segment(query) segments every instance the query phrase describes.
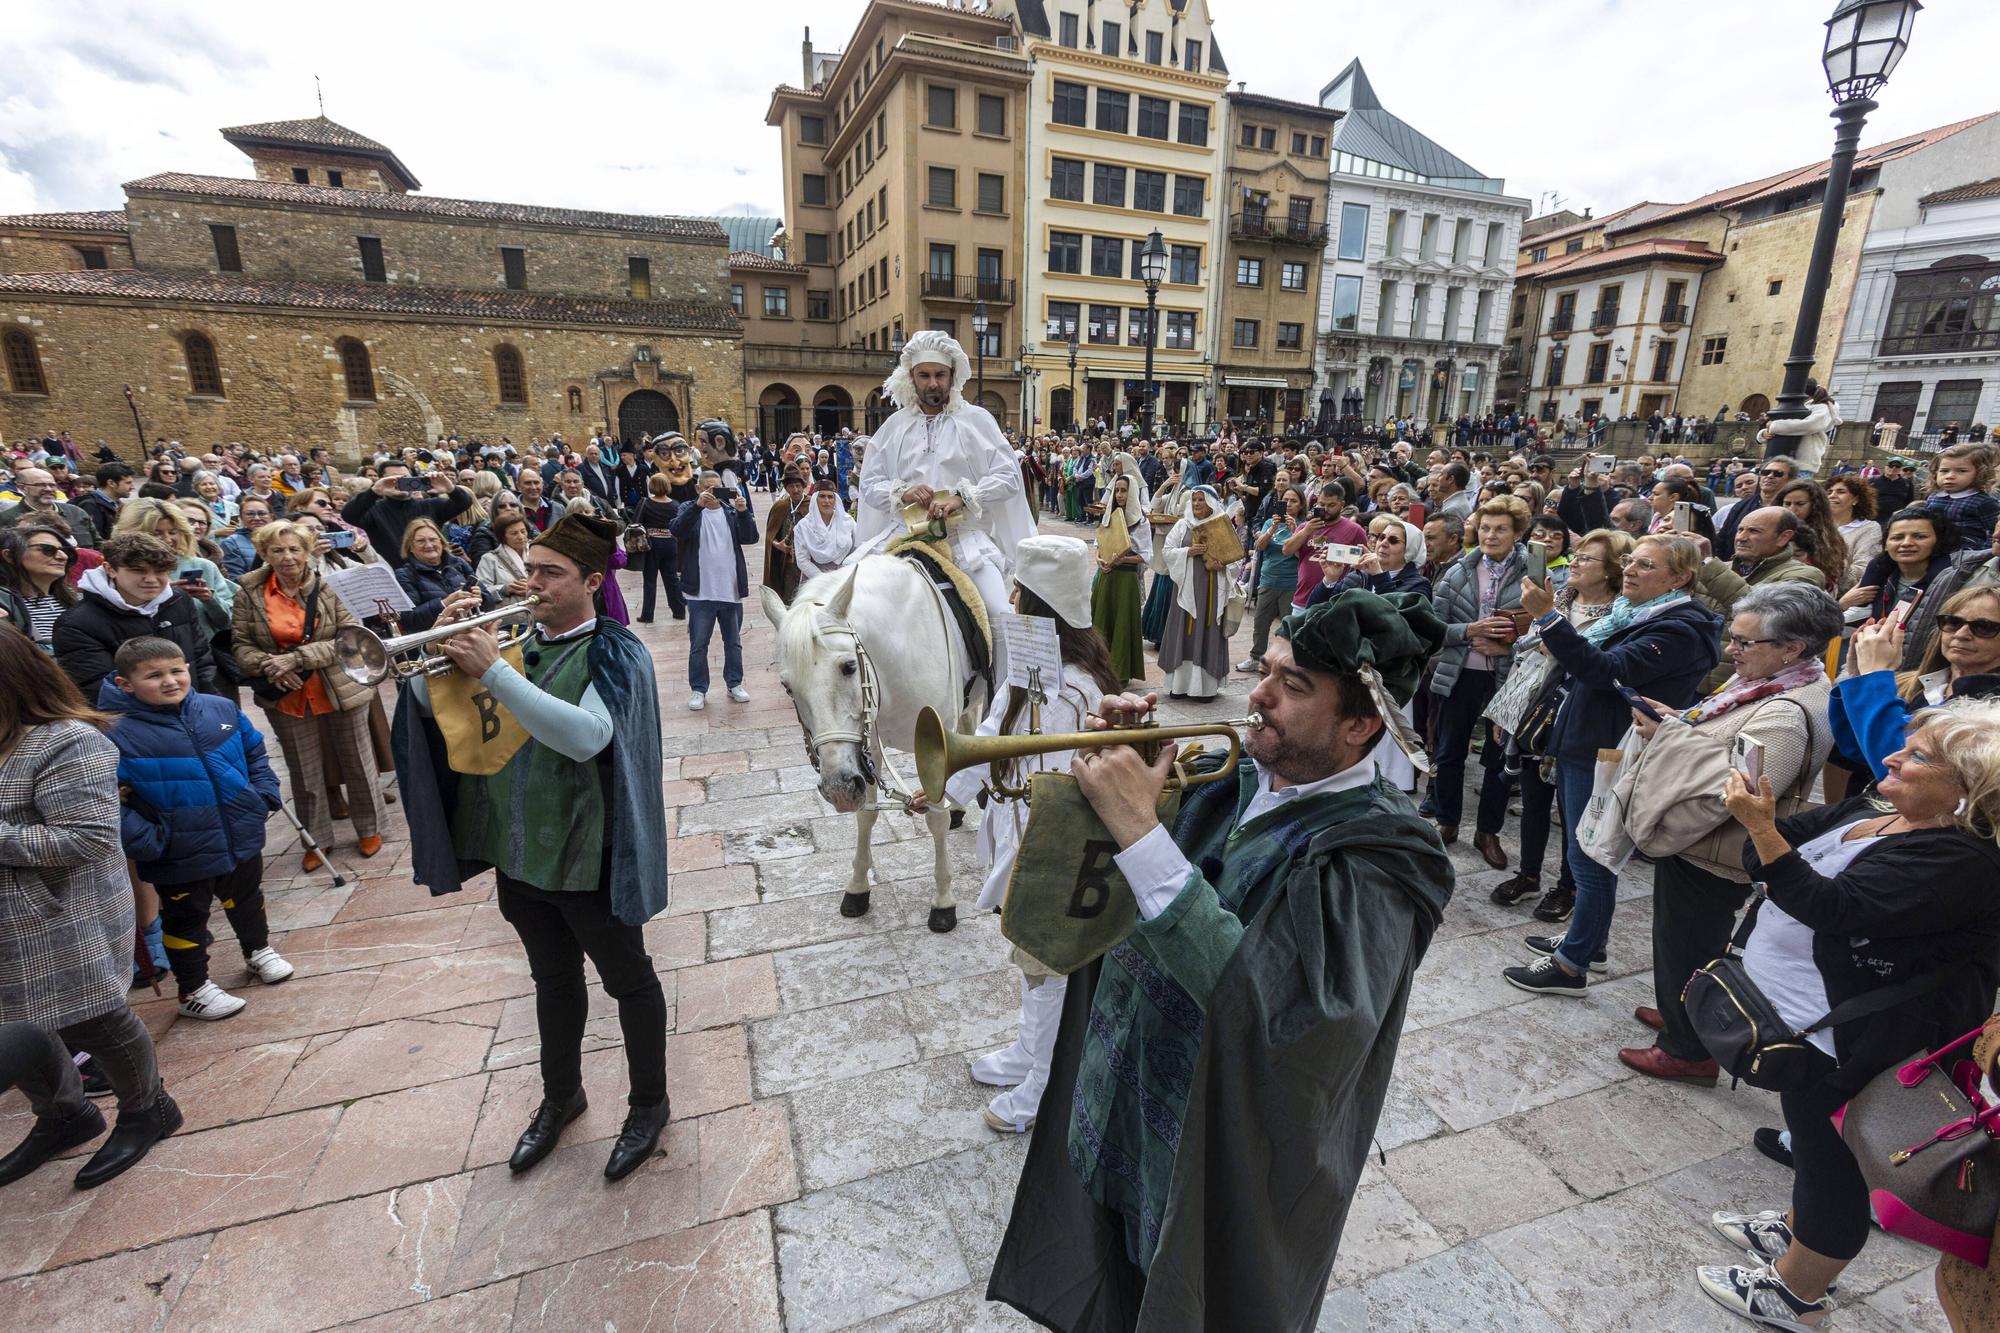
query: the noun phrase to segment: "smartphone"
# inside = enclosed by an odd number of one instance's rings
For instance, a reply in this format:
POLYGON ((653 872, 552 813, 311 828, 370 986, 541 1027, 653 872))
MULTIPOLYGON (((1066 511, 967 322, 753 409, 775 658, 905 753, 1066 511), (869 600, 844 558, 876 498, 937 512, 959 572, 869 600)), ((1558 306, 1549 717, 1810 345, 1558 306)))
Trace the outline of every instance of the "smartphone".
POLYGON ((1527 558, 1526 577, 1538 585, 1546 588, 1548 583, 1547 546, 1540 542, 1529 542, 1527 546, 1527 558))
POLYGON ((1671 530, 1682 533, 1691 533, 1695 532, 1694 506, 1693 502, 1675 502, 1671 530))
POLYGON ((1900 590, 1896 606, 1891 610, 1890 615, 1898 629, 1905 623, 1917 601, 1921 598, 1923 590, 1920 586, 1912 584, 1904 587, 1900 590))
POLYGON ((1427 506, 1420 502, 1412 502, 1409 508, 1407 521, 1421 530, 1426 521, 1427 506))
POLYGON ((1609 475, 1614 471, 1617 465, 1617 461, 1614 457, 1607 455, 1595 455, 1588 460, 1587 471, 1594 474, 1609 475))
POLYGON ((203 582, 202 571, 197 567, 186 567, 176 571, 174 582, 178 583, 203 582))
POLYGON ((1636 691, 1621 683, 1614 686, 1628 706, 1650 721, 1658 722, 1662 720, 1662 715, 1642 698, 1636 691))
POLYGON ((1350 544, 1329 542, 1317 546, 1315 559, 1324 562, 1328 561, 1345 565, 1357 565, 1367 554, 1366 547, 1350 544))
POLYGON ((428 492, 430 488, 430 483, 424 476, 406 475, 397 479, 397 489, 403 492, 412 494, 428 492))
POLYGON ((1754 789, 1763 773, 1763 743, 1746 735, 1739 734, 1732 743, 1731 756, 1732 765, 1754 789))
POLYGON ((325 537, 331 550, 345 550, 352 549, 355 543, 355 534, 349 531, 337 529, 325 532, 325 537))

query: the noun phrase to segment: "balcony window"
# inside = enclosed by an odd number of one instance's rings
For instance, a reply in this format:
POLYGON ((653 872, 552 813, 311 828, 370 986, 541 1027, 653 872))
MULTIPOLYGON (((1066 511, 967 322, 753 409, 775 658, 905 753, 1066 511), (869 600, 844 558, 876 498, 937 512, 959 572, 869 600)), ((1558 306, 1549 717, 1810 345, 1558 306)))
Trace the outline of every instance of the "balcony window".
POLYGON ((1945 259, 1929 268, 1898 275, 1880 348, 1881 355, 1964 352, 2000 349, 2000 265, 1977 255, 1945 259))
POLYGON ((1107 20, 1102 23, 1102 38, 1101 53, 1108 56, 1122 56, 1123 29, 1120 23, 1107 20))
POLYGON ((1190 39, 1185 41, 1184 69, 1188 72, 1201 72, 1203 68, 1204 49, 1201 41, 1190 39))
POLYGON ((1145 58, 1148 62, 1157 65, 1164 63, 1164 35, 1156 31, 1150 31, 1145 34, 1145 58))
POLYGON ((1079 46, 1079 17, 1074 14, 1065 13, 1058 16, 1058 41, 1061 46, 1074 49, 1079 46))
POLYGON ((1591 384, 1597 384, 1607 382, 1611 344, 1605 342, 1592 344, 1588 353, 1585 382, 1591 384))

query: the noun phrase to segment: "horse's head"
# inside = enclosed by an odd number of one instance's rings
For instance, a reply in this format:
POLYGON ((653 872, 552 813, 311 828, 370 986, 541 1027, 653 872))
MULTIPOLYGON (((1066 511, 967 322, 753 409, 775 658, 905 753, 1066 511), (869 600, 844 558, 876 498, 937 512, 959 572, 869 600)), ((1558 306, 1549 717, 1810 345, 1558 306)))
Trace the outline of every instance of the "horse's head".
POLYGON ((777 631, 779 676, 806 732, 810 757, 819 771, 819 793, 841 813, 852 813, 864 802, 874 784, 875 771, 869 749, 863 690, 868 678, 859 637, 846 621, 854 593, 855 570, 814 582, 834 584, 828 591, 803 592, 790 607, 768 586, 760 590, 763 610, 777 631))

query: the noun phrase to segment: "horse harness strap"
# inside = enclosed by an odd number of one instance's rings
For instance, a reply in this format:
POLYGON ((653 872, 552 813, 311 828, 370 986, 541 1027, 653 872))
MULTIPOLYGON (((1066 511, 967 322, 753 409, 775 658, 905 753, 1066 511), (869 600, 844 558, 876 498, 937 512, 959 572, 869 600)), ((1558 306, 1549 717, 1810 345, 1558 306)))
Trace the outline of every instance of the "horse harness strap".
POLYGON ((972 685, 982 677, 988 681, 988 697, 992 698, 998 685, 992 678, 992 649, 986 634, 965 602, 962 590, 944 570, 935 556, 912 543, 889 553, 914 565, 931 585, 945 613, 957 624, 968 655, 971 677, 961 683, 961 710, 970 707, 972 685))

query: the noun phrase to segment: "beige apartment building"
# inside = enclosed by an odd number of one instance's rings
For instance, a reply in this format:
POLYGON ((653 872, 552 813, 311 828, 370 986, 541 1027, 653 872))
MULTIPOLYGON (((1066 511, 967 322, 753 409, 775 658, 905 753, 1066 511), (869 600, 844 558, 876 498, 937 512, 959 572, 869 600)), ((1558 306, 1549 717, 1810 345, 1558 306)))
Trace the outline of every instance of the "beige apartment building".
POLYGON ((841 52, 823 52, 804 39, 802 86, 782 86, 773 93, 766 121, 781 131, 785 197, 782 257, 734 255, 733 280, 743 288, 746 401, 753 422, 767 439, 819 424, 870 429, 884 414, 879 389, 903 337, 920 328, 942 329, 960 340, 984 370, 983 383, 965 387, 1006 426, 1019 428, 1019 381, 1014 365, 1022 328, 1021 290, 1028 67, 1009 17, 911 0, 872 0, 841 52), (980 316, 988 323, 983 338, 973 331, 980 316))

